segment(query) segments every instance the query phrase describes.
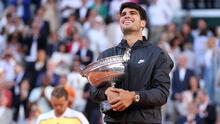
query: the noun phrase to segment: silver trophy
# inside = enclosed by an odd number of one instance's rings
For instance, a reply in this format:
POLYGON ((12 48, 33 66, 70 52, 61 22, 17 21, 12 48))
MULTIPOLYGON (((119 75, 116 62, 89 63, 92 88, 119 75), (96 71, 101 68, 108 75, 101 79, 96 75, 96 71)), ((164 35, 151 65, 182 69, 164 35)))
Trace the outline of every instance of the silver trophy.
MULTIPOLYGON (((81 69, 81 74, 82 76, 87 78, 91 85, 95 87, 99 87, 100 86, 104 84, 102 83, 110 83, 111 88, 112 87, 115 87, 116 83, 119 80, 123 80, 123 79, 125 76, 126 67, 127 63, 130 58, 130 49, 127 49, 124 54, 125 55, 118 55, 105 58, 98 60, 88 65, 82 70, 81 69)), ((102 112, 106 114, 114 110, 112 110, 111 106, 107 100, 106 100, 102 102, 100 107, 102 112)))

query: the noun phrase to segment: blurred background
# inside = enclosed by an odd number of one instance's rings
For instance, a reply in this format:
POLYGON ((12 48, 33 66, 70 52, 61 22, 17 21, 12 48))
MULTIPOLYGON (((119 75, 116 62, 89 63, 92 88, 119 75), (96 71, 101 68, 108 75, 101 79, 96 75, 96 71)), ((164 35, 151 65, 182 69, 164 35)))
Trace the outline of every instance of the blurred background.
POLYGON ((122 40, 122 35, 118 21, 119 19, 119 8, 122 2, 131 1, 140 4, 147 12, 149 19, 148 26, 144 29, 143 33, 153 44, 157 45, 168 52, 175 64, 175 66, 170 75, 172 81, 172 85, 170 89, 170 96, 166 105, 164 105, 162 110, 163 124, 220 124, 220 37, 220 0, 1 0, 0 3, 0 124, 34 124, 38 116, 42 113, 50 111, 52 108, 49 100, 54 86, 61 85, 66 87, 70 96, 69 99, 69 107, 84 113, 91 124, 103 124, 103 115, 100 113, 98 104, 93 102, 89 97, 90 84, 79 73, 79 69, 96 60, 100 52, 110 47, 117 45, 122 40))

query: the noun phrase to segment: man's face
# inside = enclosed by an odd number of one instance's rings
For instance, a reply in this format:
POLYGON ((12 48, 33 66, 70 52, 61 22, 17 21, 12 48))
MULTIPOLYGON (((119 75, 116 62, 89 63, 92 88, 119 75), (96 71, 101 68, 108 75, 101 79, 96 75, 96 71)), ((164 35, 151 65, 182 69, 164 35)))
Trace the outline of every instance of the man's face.
POLYGON ((143 20, 141 20, 139 12, 135 9, 130 8, 127 8, 123 9, 123 10, 121 14, 120 21, 120 25, 123 33, 134 31, 142 31, 145 26, 146 22, 143 20))
POLYGON ((65 111, 67 107, 68 102, 67 99, 66 100, 64 96, 60 98, 55 98, 57 97, 52 96, 51 101, 51 103, 54 109, 57 116, 61 116, 65 111))

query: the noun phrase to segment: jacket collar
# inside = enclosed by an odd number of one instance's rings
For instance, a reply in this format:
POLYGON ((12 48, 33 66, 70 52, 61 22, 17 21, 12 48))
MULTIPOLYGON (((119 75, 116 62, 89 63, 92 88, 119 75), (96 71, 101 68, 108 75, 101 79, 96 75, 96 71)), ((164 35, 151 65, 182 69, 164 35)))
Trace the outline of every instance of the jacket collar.
MULTIPOLYGON (((132 47, 133 48, 145 47, 151 44, 150 41, 147 40, 145 36, 143 36, 143 40, 139 40, 136 42, 135 43, 132 47)), ((124 39, 123 38, 117 47, 124 48, 129 48, 129 46, 127 42, 128 41, 124 39)))

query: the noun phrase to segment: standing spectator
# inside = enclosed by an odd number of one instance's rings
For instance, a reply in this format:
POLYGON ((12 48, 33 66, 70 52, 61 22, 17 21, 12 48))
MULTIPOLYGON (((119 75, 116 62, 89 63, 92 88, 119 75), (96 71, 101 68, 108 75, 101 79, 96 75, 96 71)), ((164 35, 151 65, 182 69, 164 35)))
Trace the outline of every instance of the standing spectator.
POLYGON ((79 59, 82 65, 86 66, 86 65, 90 64, 93 60, 93 50, 92 52, 89 48, 89 40, 86 38, 81 38, 80 50, 77 51, 76 56, 77 54, 76 59, 79 59))
MULTIPOLYGON (((37 51, 40 49, 45 49, 47 44, 47 36, 44 36, 48 33, 44 33, 40 31, 45 29, 44 28, 40 26, 42 25, 40 18, 36 17, 32 24, 29 34, 26 35, 24 41, 23 45, 24 43, 25 57, 25 61, 27 65, 27 69, 28 68, 37 60, 37 51)), ((46 28, 45 30, 47 30, 46 28)))
POLYGON ((174 122, 177 123, 178 121, 178 117, 179 119, 183 111, 179 111, 179 102, 183 101, 182 100, 182 96, 181 94, 185 91, 189 89, 189 81, 191 76, 193 76, 193 71, 187 68, 187 61, 185 56, 184 55, 180 55, 179 58, 178 65, 173 73, 172 82, 172 90, 171 99, 174 103, 174 112, 173 116, 174 118, 174 122))
POLYGON ((195 71, 196 63, 196 56, 194 51, 193 50, 193 45, 190 43, 185 43, 183 47, 184 47, 184 49, 183 53, 186 57, 187 59, 187 67, 192 70, 195 71))
POLYGON ((204 74, 205 60, 205 55, 207 43, 209 38, 210 37, 212 36, 212 32, 209 30, 208 29, 207 24, 204 19, 203 21, 202 19, 198 21, 198 29, 197 29, 192 32, 194 39, 194 43, 193 45, 194 51, 196 55, 196 71, 195 69, 196 74, 200 76, 200 78, 204 78, 204 74))
POLYGON ((37 61, 36 61, 29 66, 30 67, 26 69, 26 71, 31 83, 31 89, 33 89, 36 85, 37 77, 38 79, 39 74, 41 74, 41 73, 46 71, 47 59, 47 55, 45 50, 44 49, 40 49, 39 51, 38 49, 37 61))
POLYGON ((28 115, 27 104, 27 97, 29 96, 30 84, 29 80, 26 79, 27 74, 24 70, 24 69, 23 65, 19 64, 17 64, 15 68, 15 72, 16 76, 15 75, 14 83, 15 83, 11 90, 13 94, 13 100, 14 98, 13 106, 14 110, 13 115, 13 121, 17 122, 19 117, 20 117, 19 115, 20 105, 24 105, 22 106, 24 109, 25 117, 29 116, 28 115), (20 96, 23 95, 23 97, 20 96))
POLYGON ((211 37, 208 41, 207 48, 208 48, 205 54, 205 73, 204 77, 206 85, 207 91, 210 99, 214 104, 216 101, 215 94, 216 80, 216 76, 215 78, 216 74, 217 70, 216 71, 217 67, 217 59, 220 59, 218 55, 216 54, 218 54, 217 45, 216 46, 217 41, 216 37, 211 37))
POLYGON ((47 46, 47 50, 46 48, 48 56, 51 57, 52 54, 56 51, 58 51, 58 47, 60 42, 58 34, 56 32, 52 32, 50 35, 49 42, 47 46))
POLYGON ((192 33, 190 25, 186 23, 184 23, 181 30, 181 34, 183 38, 183 45, 187 43, 191 43, 189 44, 193 45, 194 39, 192 35, 192 33))
POLYGON ((82 0, 82 6, 80 8, 76 9, 76 11, 77 17, 78 17, 80 22, 83 23, 85 22, 91 9, 90 7, 89 9, 89 5, 87 4, 89 4, 88 0, 82 0))
POLYGON ((15 109, 13 116, 13 120, 14 122, 18 122, 18 124, 23 124, 24 121, 28 118, 29 114, 28 102, 30 87, 30 83, 28 79, 24 79, 21 83, 21 84, 20 88, 19 86, 20 94, 16 94, 14 97, 14 111, 15 109))
POLYGON ((59 16, 58 15, 57 0, 47 0, 46 4, 44 5, 45 11, 44 18, 47 22, 48 21, 50 29, 50 32, 55 32, 57 31, 60 24, 59 16))
POLYGON ((187 65, 187 60, 185 56, 183 54, 179 56, 179 59, 178 66, 174 72, 173 75, 172 84, 173 82, 172 87, 172 97, 171 95, 172 100, 178 100, 180 98, 180 94, 184 91, 188 90, 189 89, 189 85, 190 77, 194 75, 194 72, 192 70, 188 69, 186 63, 187 65))
POLYGON ((160 0, 152 0, 152 2, 148 10, 149 12, 149 16, 150 20, 149 21, 151 22, 149 22, 151 26, 151 35, 152 33, 151 42, 152 40, 155 44, 159 44, 158 43, 160 39, 160 35, 161 35, 164 30, 165 32, 165 26, 166 26, 171 22, 172 18, 172 14, 171 10, 167 5, 163 3, 163 4, 158 1, 160 0))

